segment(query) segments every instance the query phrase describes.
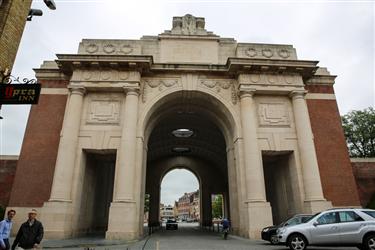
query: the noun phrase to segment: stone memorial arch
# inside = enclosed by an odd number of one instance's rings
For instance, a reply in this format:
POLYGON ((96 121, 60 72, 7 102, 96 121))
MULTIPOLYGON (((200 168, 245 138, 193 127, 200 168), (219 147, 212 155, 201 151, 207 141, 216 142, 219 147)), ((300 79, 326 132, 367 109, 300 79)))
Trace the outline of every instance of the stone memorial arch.
POLYGON ((160 182, 167 172, 175 168, 187 168, 199 178, 202 201, 202 226, 212 223, 210 198, 212 193, 224 195, 226 216, 230 218, 235 234, 257 239, 263 227, 278 222, 295 213, 312 213, 334 206, 351 206, 359 204, 353 175, 340 122, 333 86, 335 77, 324 68, 317 66, 318 62, 298 59, 294 48, 290 45, 239 43, 231 38, 223 38, 206 30, 204 18, 186 15, 173 18, 173 28, 155 36, 144 36, 139 40, 98 40, 86 39, 81 42, 77 54, 57 54, 57 60, 44 62, 35 72, 43 87, 39 104, 32 107, 18 164, 9 207, 18 210, 15 229, 30 207, 38 208, 48 238, 65 238, 93 232, 102 232, 109 239, 137 239, 143 234, 143 219, 144 197, 146 193, 151 195, 150 224, 157 224, 160 195, 160 182))

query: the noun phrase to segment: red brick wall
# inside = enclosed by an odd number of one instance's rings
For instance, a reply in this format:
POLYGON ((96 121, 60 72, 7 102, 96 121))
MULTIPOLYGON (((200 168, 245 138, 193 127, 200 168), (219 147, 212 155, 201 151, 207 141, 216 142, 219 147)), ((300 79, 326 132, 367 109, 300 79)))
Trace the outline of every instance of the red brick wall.
POLYGON ((1 156, 0 159, 0 206, 5 207, 7 206, 9 201, 12 187, 16 170, 17 160, 18 162, 18 156, 1 156))
POLYGON ((308 90, 309 93, 323 93, 334 94, 334 90, 332 85, 308 85, 304 87, 306 88, 304 89, 308 90))
MULTIPOLYGON (((307 103, 310 117, 319 167, 324 194, 326 199, 332 202, 334 206, 355 206, 360 204, 358 194, 346 143, 337 106, 336 100, 307 99, 307 103)), ((310 85, 308 89, 313 89, 310 85)))
MULTIPOLYGON (((14 183, 9 204, 11 206, 16 206, 35 207, 40 206, 49 199, 52 183, 60 136, 67 98, 67 95, 57 95, 45 94, 40 96, 38 105, 33 105, 31 109, 19 159, 14 183)), ((46 81, 42 81, 42 86, 52 85, 54 87, 66 87, 67 82, 62 82, 58 83, 54 81, 50 83, 46 81)))
POLYGON ((353 170, 356 180, 359 196, 361 205, 365 207, 369 202, 372 196, 374 195, 375 191, 375 159, 369 160, 371 159, 364 159, 363 158, 364 162, 359 162, 355 159, 352 159, 352 164, 353 170))

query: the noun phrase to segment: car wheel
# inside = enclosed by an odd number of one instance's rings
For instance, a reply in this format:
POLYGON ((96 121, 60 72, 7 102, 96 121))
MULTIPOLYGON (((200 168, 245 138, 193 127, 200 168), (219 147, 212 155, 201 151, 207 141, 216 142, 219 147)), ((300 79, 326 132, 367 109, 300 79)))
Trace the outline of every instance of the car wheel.
POLYGON ((307 246, 307 241, 304 236, 303 236, 299 234, 293 234, 293 235, 289 237, 288 241, 288 245, 291 250, 305 250, 307 246))
POLYGON ((375 250, 375 234, 373 234, 368 236, 367 236, 364 241, 364 249, 369 250, 375 250))
POLYGON ((274 236, 271 236, 270 243, 273 245, 275 245, 279 243, 278 239, 276 235, 272 235, 274 236))

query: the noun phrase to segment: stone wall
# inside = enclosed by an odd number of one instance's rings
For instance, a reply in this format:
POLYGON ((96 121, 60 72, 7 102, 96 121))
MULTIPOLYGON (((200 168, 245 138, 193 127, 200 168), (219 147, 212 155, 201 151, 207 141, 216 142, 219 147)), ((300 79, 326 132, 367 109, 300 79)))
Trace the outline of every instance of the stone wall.
MULTIPOLYGON (((7 206, 9 201, 12 187, 15 175, 17 162, 18 160, 18 156, 13 156, 4 155, 0 156, 0 205, 4 208, 7 206)), ((1 218, 1 213, 0 216, 1 218)))
POLYGON ((361 205, 365 207, 369 202, 371 198, 375 193, 375 158, 352 158, 351 160, 354 174, 356 178, 356 182, 360 199, 361 205))

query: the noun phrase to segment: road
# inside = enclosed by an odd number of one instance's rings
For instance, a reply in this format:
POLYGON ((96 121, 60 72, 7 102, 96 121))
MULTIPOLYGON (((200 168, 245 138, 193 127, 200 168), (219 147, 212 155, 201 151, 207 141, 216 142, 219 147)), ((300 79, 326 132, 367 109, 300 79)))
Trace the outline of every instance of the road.
MULTIPOLYGON (((199 228, 197 224, 189 223, 179 223, 179 230, 165 230, 165 227, 148 238, 147 242, 143 241, 144 250, 212 250, 265 250, 287 250, 286 246, 273 246, 261 240, 250 240, 235 236, 230 236, 228 240, 224 240, 219 233, 206 231, 199 228)), ((331 248, 323 247, 308 247, 309 250, 357 250, 357 248, 339 247, 331 248)))
MULTIPOLYGON (((101 238, 82 238, 67 240, 46 240, 43 245, 43 249, 50 250, 58 249, 71 250, 83 250, 87 249, 94 250, 288 250, 288 248, 284 246, 273 246, 266 242, 261 240, 251 240, 236 236, 230 235, 228 240, 224 240, 220 233, 204 230, 199 227, 197 223, 178 223, 179 226, 178 230, 165 230, 165 226, 155 233, 147 237, 140 241, 124 243, 113 241, 105 240, 101 238)), ((324 247, 308 247, 308 250, 357 250, 357 248, 341 247, 330 248, 324 247)))

